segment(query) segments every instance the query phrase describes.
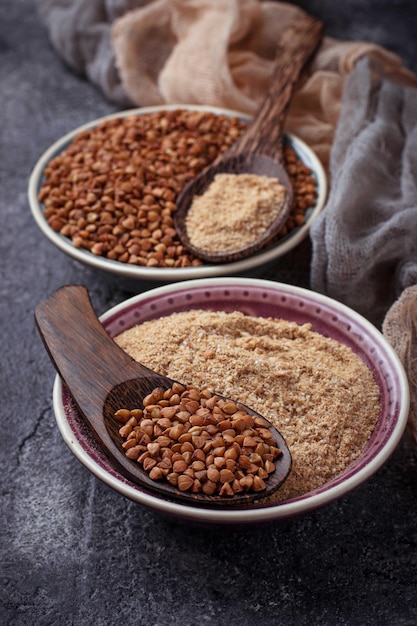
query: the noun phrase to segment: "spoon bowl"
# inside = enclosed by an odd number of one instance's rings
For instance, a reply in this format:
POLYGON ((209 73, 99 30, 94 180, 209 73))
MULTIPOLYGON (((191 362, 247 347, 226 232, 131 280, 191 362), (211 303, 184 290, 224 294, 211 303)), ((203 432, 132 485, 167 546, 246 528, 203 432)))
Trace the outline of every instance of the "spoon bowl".
POLYGON ((182 491, 167 481, 154 481, 140 464, 126 457, 119 431, 121 425, 114 416, 120 408, 143 408, 143 399, 156 388, 170 389, 176 381, 155 372, 137 362, 121 349, 108 334, 95 314, 87 289, 76 284, 60 288, 35 308, 35 318, 41 337, 52 361, 99 446, 125 477, 167 498, 193 503, 227 507, 247 504, 268 495, 280 487, 288 475, 291 467, 291 456, 282 436, 267 420, 251 409, 241 404, 249 415, 259 418, 270 430, 276 445, 281 451, 281 455, 275 460, 275 468, 266 481, 266 489, 258 492, 241 492, 229 497, 182 491))
MULTIPOLYGON (((283 31, 278 45, 273 76, 270 88, 252 123, 246 131, 229 149, 188 184, 179 195, 174 219, 177 232, 182 242, 193 254, 210 263, 232 262, 250 256, 271 243, 281 230, 290 213, 293 197, 293 189, 284 165, 283 139, 284 122, 295 84, 303 67, 317 47, 322 37, 323 25, 321 21, 310 16, 305 16, 291 24, 283 31), (192 242, 192 237, 187 226, 187 217, 195 197, 202 196, 219 173, 228 174, 253 174, 276 179, 285 187, 285 198, 278 214, 258 238, 231 251, 213 251, 197 247, 192 242)), ((224 229, 229 228, 225 217, 224 229)), ((217 211, 221 212, 222 206, 217 211)))
POLYGON ((293 196, 292 186, 284 167, 277 161, 267 156, 259 154, 241 155, 228 152, 228 154, 190 182, 180 195, 177 205, 177 210, 175 214, 175 224, 181 240, 191 253, 209 263, 216 263, 237 261, 256 253, 274 239, 288 218, 291 208, 293 196), (244 174, 244 173, 275 178, 285 187, 285 197, 278 218, 274 220, 258 239, 232 252, 215 252, 200 248, 192 243, 186 224, 187 216, 194 197, 203 195, 206 190, 214 180, 217 174, 244 174))

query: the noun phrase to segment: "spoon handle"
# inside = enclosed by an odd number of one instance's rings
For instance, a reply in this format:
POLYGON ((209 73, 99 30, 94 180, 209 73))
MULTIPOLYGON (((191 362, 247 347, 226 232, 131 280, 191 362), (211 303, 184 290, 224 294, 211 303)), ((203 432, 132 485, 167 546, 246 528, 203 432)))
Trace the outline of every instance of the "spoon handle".
POLYGON ((95 314, 87 289, 78 285, 68 285, 59 289, 36 307, 35 318, 39 331, 48 353, 59 374, 70 390, 75 401, 85 415, 102 415, 103 406, 110 391, 117 385, 131 378, 155 374, 135 361, 114 342, 102 325, 95 314))
POLYGON ((313 17, 306 15, 290 24, 281 35, 278 45, 273 73, 269 90, 254 119, 248 129, 230 149, 229 153, 237 156, 243 154, 260 153, 281 162, 283 158, 283 127, 286 114, 291 98, 294 86, 304 65, 316 49, 322 37, 323 25, 321 21, 313 17))

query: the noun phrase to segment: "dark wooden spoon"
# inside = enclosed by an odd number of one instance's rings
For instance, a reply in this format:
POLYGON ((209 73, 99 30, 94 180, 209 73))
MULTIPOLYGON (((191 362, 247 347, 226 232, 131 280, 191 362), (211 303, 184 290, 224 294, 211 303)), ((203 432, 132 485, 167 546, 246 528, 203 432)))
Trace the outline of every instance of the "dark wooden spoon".
MULTIPOLYGON (((77 285, 68 285, 59 289, 35 308, 35 319, 41 336, 50 357, 97 443, 106 455, 124 476, 147 489, 166 497, 196 504, 219 505, 223 507, 248 504, 275 491, 286 480, 291 464, 291 457, 283 437, 266 419, 278 447, 282 450, 282 455, 275 461, 276 469, 266 481, 266 490, 257 493, 247 492, 228 497, 182 492, 167 482, 153 481, 137 462, 128 459, 122 446, 123 441, 118 431, 121 425, 113 416, 119 408, 143 408, 142 399, 157 387, 169 389, 174 381, 151 370, 137 362, 118 346, 106 331, 95 314, 87 289, 77 285)), ((250 415, 259 415, 254 410, 244 407, 250 415)))
POLYGON ((194 255, 209 263, 230 262, 248 257, 267 245, 277 236, 287 219, 291 209, 293 190, 284 165, 283 146, 283 129, 285 116, 288 108, 295 84, 303 67, 317 47, 322 37, 323 24, 318 19, 308 16, 303 17, 293 22, 282 34, 278 46, 273 77, 270 88, 255 118, 249 127, 230 149, 209 166, 186 186, 177 199, 177 208, 174 215, 175 225, 180 240, 194 255), (223 252, 212 252, 198 248, 191 243, 186 224, 186 219, 194 197, 202 195, 218 173, 241 174, 246 173, 262 175, 277 179, 286 189, 286 197, 281 212, 264 233, 255 241, 233 251, 223 252))

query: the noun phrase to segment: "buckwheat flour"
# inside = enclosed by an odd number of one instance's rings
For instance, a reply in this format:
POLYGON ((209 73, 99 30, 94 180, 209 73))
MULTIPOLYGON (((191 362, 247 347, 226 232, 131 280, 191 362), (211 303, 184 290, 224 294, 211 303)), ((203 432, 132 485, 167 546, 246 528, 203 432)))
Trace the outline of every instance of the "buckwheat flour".
POLYGON ((216 175, 213 181, 202 195, 194 197, 186 219, 186 229, 191 243, 201 250, 213 253, 232 252, 253 243, 262 236, 271 224, 283 210, 286 192, 285 188, 277 179, 254 174, 229 174, 225 173, 216 175))
POLYGON ((293 459, 291 474, 281 489, 269 498, 275 501, 283 501, 303 494, 324 484, 341 472, 360 454, 372 432, 379 415, 379 389, 368 367, 351 349, 312 330, 309 324, 302 325, 277 319, 247 316, 240 312, 232 313, 192 310, 149 321, 127 330, 116 338, 116 342, 134 358, 156 371, 180 381, 209 389, 240 401, 262 414, 273 423, 285 438, 293 459))

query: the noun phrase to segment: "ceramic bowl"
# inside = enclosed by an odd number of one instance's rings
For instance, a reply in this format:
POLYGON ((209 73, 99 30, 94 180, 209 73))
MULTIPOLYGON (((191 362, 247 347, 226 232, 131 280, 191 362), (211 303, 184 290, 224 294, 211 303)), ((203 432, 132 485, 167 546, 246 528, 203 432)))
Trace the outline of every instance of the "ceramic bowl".
POLYGON ((274 504, 257 504, 242 510, 226 510, 187 505, 170 501, 152 493, 130 482, 114 470, 92 440, 59 377, 55 381, 53 395, 54 410, 58 426, 65 441, 73 453, 94 475, 116 491, 139 504, 181 519, 203 524, 252 524, 283 520, 312 511, 343 496, 373 475, 387 460, 400 440, 407 422, 409 406, 409 392, 406 376, 396 353, 377 329, 360 315, 340 303, 311 291, 261 279, 227 278, 203 279, 158 287, 133 297, 114 307, 101 317, 101 321, 112 337, 139 323, 174 312, 195 308, 228 311, 241 311, 249 315, 281 318, 299 323, 310 322, 315 330, 347 345, 368 364, 380 389, 381 409, 377 424, 362 454, 339 475, 323 486, 300 497, 274 504))
POLYGON ((75 260, 101 271, 114 278, 120 278, 122 283, 128 285, 134 292, 136 284, 140 287, 142 281, 151 281, 161 283, 210 277, 252 273, 258 268, 266 265, 287 253, 301 242, 308 234, 312 222, 322 209, 327 195, 327 179, 321 163, 312 150, 302 141, 294 135, 287 135, 287 140, 304 163, 312 170, 317 186, 317 198, 314 206, 306 212, 306 222, 275 244, 248 258, 234 262, 183 268, 155 268, 138 266, 111 260, 93 254, 86 250, 76 248, 69 239, 51 229, 44 217, 44 205, 37 200, 38 193, 44 178, 44 170, 48 163, 66 148, 69 143, 82 131, 95 127, 104 120, 135 114, 140 115, 157 111, 181 109, 206 111, 238 117, 248 120, 242 113, 210 107, 180 105, 182 106, 171 106, 149 107, 125 111, 92 121, 70 132, 56 142, 40 157, 31 174, 28 189, 28 197, 33 218, 42 232, 55 246, 75 260))

